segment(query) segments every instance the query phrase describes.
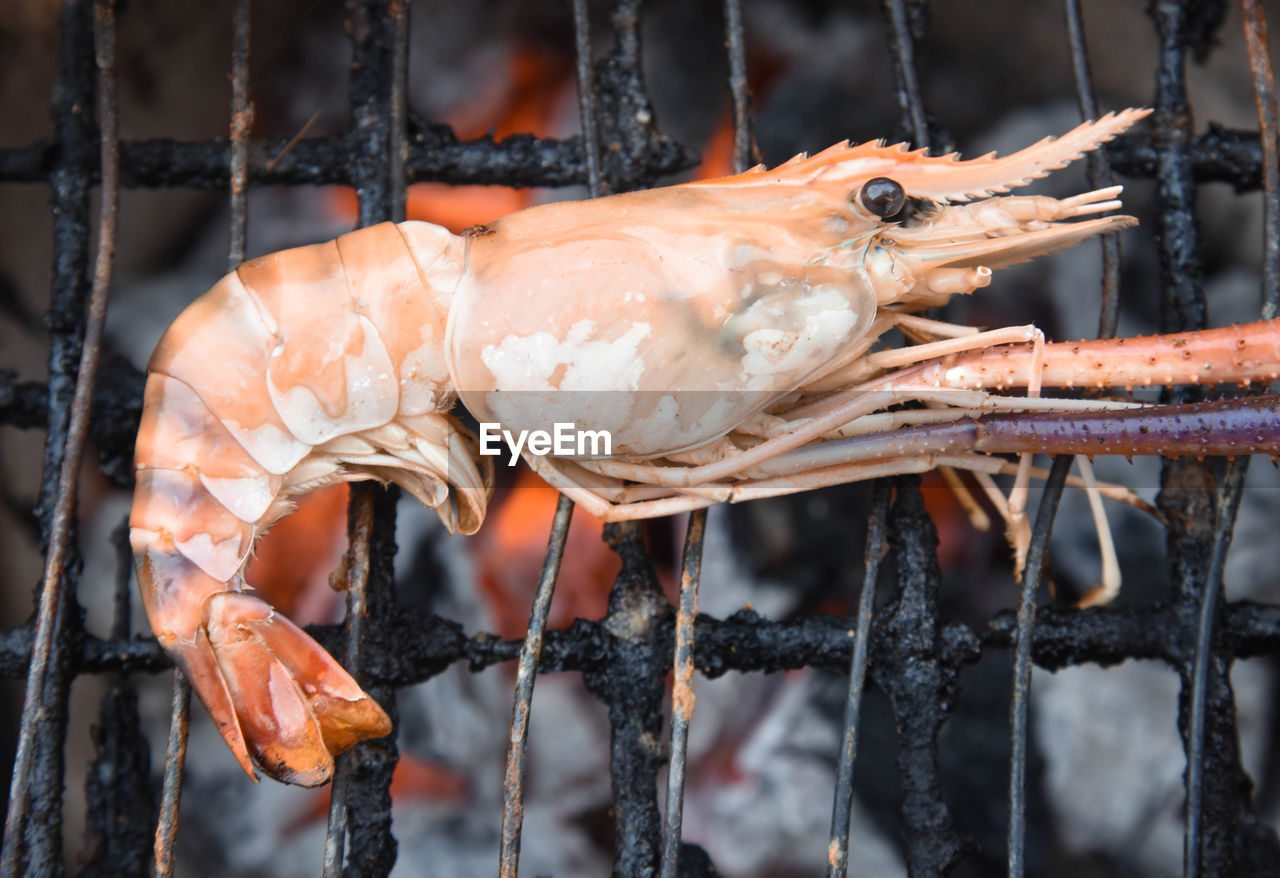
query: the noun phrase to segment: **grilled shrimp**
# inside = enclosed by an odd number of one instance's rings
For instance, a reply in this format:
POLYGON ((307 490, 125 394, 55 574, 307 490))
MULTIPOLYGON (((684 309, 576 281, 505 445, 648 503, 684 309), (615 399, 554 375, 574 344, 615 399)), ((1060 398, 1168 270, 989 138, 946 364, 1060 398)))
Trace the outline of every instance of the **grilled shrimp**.
MULTIPOLYGON (((243 592, 243 569, 257 537, 292 508, 289 498, 335 482, 370 479, 398 484, 436 510, 449 530, 471 533, 481 525, 492 485, 491 459, 450 412, 458 397, 477 419, 520 430, 568 420, 613 435, 608 459, 566 461, 525 455, 543 477, 603 518, 633 518, 741 499, 741 484, 776 493, 945 462, 913 450, 900 465, 890 447, 840 460, 805 461, 803 455, 865 428, 867 420, 931 413, 873 413, 907 397, 929 401, 931 389, 952 387, 953 420, 990 410, 996 397, 969 389, 1021 380, 1004 372, 984 384, 980 361, 954 380, 937 356, 1004 342, 1040 342, 1032 327, 975 335, 910 314, 989 284, 992 271, 1136 222, 1129 216, 1092 216, 1118 207, 1119 186, 1068 198, 994 196, 1065 165, 1147 114, 1128 109, 1005 157, 962 161, 880 144, 840 145, 766 171, 589 201, 538 206, 459 236, 425 223, 386 224, 247 262, 187 308, 166 333, 149 363, 130 530, 144 605, 159 640, 187 675, 242 766, 293 783, 319 785, 332 775, 333 756, 357 741, 389 732, 387 715, 320 646, 261 600, 243 592), (925 344, 898 351, 869 352, 878 337, 894 326, 925 344), (908 198, 927 204, 908 224, 892 220, 908 198)), ((1274 371, 1275 346, 1252 371, 1274 371)), ((1037 385, 1035 360, 1028 360, 1026 384, 1037 385)))

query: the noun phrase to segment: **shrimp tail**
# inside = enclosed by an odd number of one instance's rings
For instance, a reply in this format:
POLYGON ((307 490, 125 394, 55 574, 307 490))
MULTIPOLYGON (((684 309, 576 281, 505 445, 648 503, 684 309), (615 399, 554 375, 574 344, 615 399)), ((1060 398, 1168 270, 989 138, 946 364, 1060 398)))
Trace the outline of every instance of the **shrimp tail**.
POLYGON ((205 606, 201 623, 225 687, 230 694, 243 735, 255 759, 273 776, 305 787, 327 783, 333 773, 333 754, 341 753, 364 738, 382 736, 391 731, 391 722, 383 710, 317 642, 259 598, 240 593, 222 592, 210 597, 205 606))
POLYGON ((259 598, 228 589, 180 553, 172 550, 165 536, 134 527, 132 534, 137 572, 148 596, 147 610, 166 650, 182 669, 244 771, 256 780, 255 763, 274 778, 303 786, 319 786, 333 777, 333 757, 364 738, 386 735, 392 726, 385 712, 317 642, 259 598), (185 618, 198 620, 191 631, 179 632, 165 622, 185 618), (178 602, 187 612, 176 613, 178 602))
POLYGON ((242 592, 244 567, 255 538, 293 505, 282 494, 283 478, 267 469, 242 447, 189 383, 155 371, 149 376, 136 455, 136 488, 130 520, 132 545, 144 608, 159 641, 186 674, 242 768, 256 780, 255 764, 272 777, 303 786, 321 785, 333 776, 333 757, 363 738, 386 735, 392 727, 385 713, 319 644, 262 600, 242 592))

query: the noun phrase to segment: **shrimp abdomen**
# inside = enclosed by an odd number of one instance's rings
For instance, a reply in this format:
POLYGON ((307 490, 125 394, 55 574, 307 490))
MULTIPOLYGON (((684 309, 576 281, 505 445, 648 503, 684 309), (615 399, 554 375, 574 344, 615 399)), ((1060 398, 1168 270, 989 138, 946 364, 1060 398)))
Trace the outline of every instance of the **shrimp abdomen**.
MULTIPOLYGON (((461 477, 473 491, 461 505, 464 529, 478 528, 489 483, 465 459, 465 433, 442 412, 453 400, 443 356, 444 312, 459 270, 453 236, 429 226, 404 230, 386 223, 325 243, 246 262, 188 307, 166 333, 151 360, 135 459, 137 482, 130 522, 135 564, 148 617, 159 640, 187 675, 243 768, 253 776, 254 762, 279 780, 310 786, 326 782, 333 772, 333 757, 361 739, 387 734, 391 726, 386 714, 321 646, 258 597, 241 594, 243 570, 257 536, 291 508, 289 496, 327 483, 364 478, 398 481, 439 508, 448 506, 447 482, 461 477)), ((441 508, 447 524, 459 518, 450 508, 441 508)))

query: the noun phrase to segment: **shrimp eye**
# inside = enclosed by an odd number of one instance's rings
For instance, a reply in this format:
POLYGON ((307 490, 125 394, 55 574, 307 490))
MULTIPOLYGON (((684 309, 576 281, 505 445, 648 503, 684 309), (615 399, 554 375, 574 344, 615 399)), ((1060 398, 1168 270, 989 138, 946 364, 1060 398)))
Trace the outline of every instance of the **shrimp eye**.
POLYGON ((859 197, 864 207, 873 214, 882 218, 887 218, 899 213, 905 202, 905 192, 899 183, 887 177, 876 177, 863 184, 859 197))

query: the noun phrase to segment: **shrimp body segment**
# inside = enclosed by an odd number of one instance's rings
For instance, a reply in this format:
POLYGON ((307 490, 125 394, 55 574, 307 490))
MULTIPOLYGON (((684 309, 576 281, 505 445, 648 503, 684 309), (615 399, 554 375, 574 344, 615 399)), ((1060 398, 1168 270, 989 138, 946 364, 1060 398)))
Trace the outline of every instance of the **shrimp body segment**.
MULTIPOLYGON (((993 270, 1135 223, 1126 216, 1095 216, 1119 206, 1119 186, 1066 199, 998 195, 1071 162, 1147 114, 1128 109, 1008 156, 961 161, 880 144, 840 145, 767 171, 590 201, 536 206, 459 237, 428 223, 385 224, 247 262, 181 313, 152 356, 137 449, 131 536, 144 605, 158 639, 182 668, 248 774, 256 767, 283 781, 314 786, 331 778, 334 754, 391 728, 385 713, 316 642, 244 588, 243 569, 257 537, 293 507, 289 498, 335 482, 371 479, 397 484, 437 511, 448 529, 471 534, 481 525, 492 486, 491 458, 450 412, 458 398, 477 419, 519 431, 564 421, 613 434, 613 448, 599 459, 526 458, 543 477, 602 518, 638 518, 743 498, 737 485, 760 485, 765 495, 937 465, 933 456, 804 464, 801 456, 825 440, 864 433, 869 419, 939 414, 883 412, 894 401, 928 398, 944 381, 922 382, 934 356, 1040 337, 1027 326, 962 339, 911 313, 988 285, 993 270), (879 336, 894 327, 931 346, 871 353, 879 336), (916 208, 905 222, 894 218, 908 198, 916 208)), ((950 389, 981 411, 990 394, 950 389)))

